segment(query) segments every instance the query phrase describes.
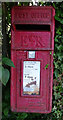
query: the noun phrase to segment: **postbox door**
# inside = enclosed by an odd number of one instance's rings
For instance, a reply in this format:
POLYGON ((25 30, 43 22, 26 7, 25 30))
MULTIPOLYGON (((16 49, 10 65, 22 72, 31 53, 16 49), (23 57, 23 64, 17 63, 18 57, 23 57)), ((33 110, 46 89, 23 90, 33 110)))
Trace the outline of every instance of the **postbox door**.
POLYGON ((31 51, 17 51, 17 97, 16 95, 17 99, 17 111, 21 110, 19 111, 23 112, 26 111, 26 112, 30 111, 31 112, 44 112, 44 114, 47 110, 47 112, 51 110, 51 103, 50 103, 52 95, 51 90, 50 92, 52 81, 51 77, 52 75, 52 55, 50 55, 50 51, 33 51, 31 52, 35 52, 35 57, 33 58, 29 58, 29 52, 31 51), (34 79, 36 76, 37 80, 35 79, 34 79), (37 87, 38 85, 38 90, 36 89, 37 87), (45 66, 49 65, 48 66, 48 67, 45 66), (37 68, 38 70, 36 70, 37 68), (28 73, 27 71, 28 69, 28 73), (35 72, 37 71, 37 73, 35 72), (33 76, 34 78, 32 78, 33 76), (25 89, 24 87, 25 85, 25 89), (31 68, 32 67, 34 68, 31 68), (24 78, 25 77, 27 78, 24 78), (34 80, 31 80, 32 79, 34 80))

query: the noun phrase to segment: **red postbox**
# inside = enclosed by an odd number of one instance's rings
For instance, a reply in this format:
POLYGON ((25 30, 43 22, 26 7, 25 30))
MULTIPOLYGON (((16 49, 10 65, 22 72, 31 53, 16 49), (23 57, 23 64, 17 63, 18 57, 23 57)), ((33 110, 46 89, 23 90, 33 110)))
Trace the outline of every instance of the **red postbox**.
POLYGON ((55 24, 54 19, 55 11, 53 7, 49 7, 43 6, 45 7, 39 6, 32 6, 34 7, 29 6, 25 6, 19 7, 21 6, 16 6, 12 8, 12 20, 11 39, 11 58, 14 63, 15 67, 16 68, 11 68, 11 110, 17 112, 26 112, 45 113, 49 113, 51 112, 52 104, 52 92, 53 74, 53 59, 54 41, 54 28, 55 24))

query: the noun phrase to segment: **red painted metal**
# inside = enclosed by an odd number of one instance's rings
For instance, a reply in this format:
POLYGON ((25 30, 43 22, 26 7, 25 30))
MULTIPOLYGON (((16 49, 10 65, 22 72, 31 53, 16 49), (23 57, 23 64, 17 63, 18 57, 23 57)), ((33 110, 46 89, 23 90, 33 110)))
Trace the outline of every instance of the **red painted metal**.
POLYGON ((12 20, 11 38, 11 60, 14 62, 15 68, 12 67, 11 70, 11 110, 17 112, 27 112, 44 113, 49 113, 51 112, 52 104, 52 93, 53 75, 53 59, 54 41, 54 29, 55 25, 54 18, 55 12, 54 8, 50 6, 51 7, 45 7, 40 6, 40 7, 35 6, 31 7, 31 6, 25 7, 27 6, 20 7, 16 6, 12 8, 12 14, 11 12, 12 18, 11 22, 12 20), (38 95, 23 95, 23 61, 40 61, 40 94, 38 95), (33 51, 35 51, 35 58, 29 58, 28 56, 28 52, 32 50, 33 51), (49 67, 45 69, 45 67, 48 63, 49 67), (41 28, 45 26, 44 30, 41 28), (17 27, 18 25, 18 29, 17 27))

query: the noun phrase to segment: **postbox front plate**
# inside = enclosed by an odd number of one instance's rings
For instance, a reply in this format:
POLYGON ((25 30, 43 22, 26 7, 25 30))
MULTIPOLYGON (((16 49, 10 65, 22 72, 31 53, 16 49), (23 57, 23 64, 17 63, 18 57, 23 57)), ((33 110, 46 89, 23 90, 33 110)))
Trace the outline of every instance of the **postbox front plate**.
POLYGON ((51 112, 52 104, 52 90, 53 72, 53 59, 54 41, 54 18, 55 12, 53 8, 51 7, 21 7, 15 6, 17 7, 13 7, 12 12, 12 17, 11 42, 11 58, 15 66, 15 68, 11 68, 11 110, 17 112, 27 112, 44 113, 49 113, 51 112), (49 29, 45 29, 47 28, 44 26, 48 26, 49 29), (29 30, 29 25, 33 26, 32 27, 31 26, 29 30), (31 31, 31 28, 35 28, 33 29, 31 31), (40 31, 40 27, 41 25, 41 29, 40 31), (42 28, 43 26, 44 30, 42 28), (28 25, 28 29, 27 27, 28 25), (36 27, 37 25, 38 27, 36 27), (37 30, 35 29, 37 28, 37 30))

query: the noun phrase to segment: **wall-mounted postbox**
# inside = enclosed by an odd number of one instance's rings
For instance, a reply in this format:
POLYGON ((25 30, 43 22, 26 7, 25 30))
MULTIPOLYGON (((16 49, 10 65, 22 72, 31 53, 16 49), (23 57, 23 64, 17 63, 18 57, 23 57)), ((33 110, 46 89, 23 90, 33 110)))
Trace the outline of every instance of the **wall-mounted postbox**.
POLYGON ((53 59, 54 41, 54 18, 55 12, 54 8, 50 7, 45 7, 39 6, 41 7, 33 6, 34 7, 29 6, 29 7, 24 6, 20 7, 16 6, 12 8, 12 20, 11 39, 11 58, 14 63, 15 67, 16 68, 11 68, 11 110, 17 112, 28 112, 43 113, 47 113, 51 112, 52 104, 52 90, 53 72, 53 59))

